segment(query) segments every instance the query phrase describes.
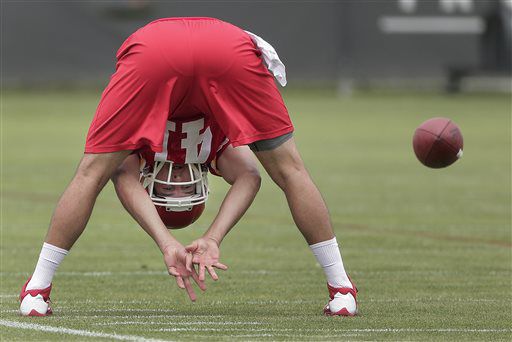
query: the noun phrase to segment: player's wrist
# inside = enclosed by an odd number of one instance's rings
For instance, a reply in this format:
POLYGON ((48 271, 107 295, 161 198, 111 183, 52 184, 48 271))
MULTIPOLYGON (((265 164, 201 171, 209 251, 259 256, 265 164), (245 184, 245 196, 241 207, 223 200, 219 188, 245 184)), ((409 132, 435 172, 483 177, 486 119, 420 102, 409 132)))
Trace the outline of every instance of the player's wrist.
POLYGON ((179 247, 183 248, 181 244, 179 242, 175 241, 170 241, 166 243, 161 245, 160 248, 161 252, 165 255, 166 254, 173 253, 177 250, 181 248, 179 247))
POLYGON ((222 238, 216 237, 218 236, 210 235, 205 235, 204 237, 208 242, 212 241, 219 247, 222 241, 222 238))

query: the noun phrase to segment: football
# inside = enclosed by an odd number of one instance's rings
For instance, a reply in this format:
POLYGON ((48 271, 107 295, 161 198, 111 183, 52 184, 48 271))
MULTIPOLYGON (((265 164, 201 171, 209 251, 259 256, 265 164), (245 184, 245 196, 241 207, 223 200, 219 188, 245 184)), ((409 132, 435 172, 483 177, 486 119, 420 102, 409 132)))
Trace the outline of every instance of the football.
POLYGON ((415 130, 413 138, 413 148, 416 156, 421 163, 430 168, 443 168, 449 166, 462 157, 463 151, 463 138, 459 128, 451 119, 438 117, 430 119, 424 122, 415 130))

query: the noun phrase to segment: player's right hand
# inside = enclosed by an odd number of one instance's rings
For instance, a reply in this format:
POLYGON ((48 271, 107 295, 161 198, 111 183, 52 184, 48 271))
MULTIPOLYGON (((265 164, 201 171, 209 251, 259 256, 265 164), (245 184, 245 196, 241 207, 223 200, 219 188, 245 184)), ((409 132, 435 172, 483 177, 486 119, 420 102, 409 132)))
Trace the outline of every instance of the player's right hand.
POLYGON ((227 270, 227 266, 219 262, 220 254, 219 246, 217 241, 211 238, 201 237, 185 247, 188 252, 192 253, 193 257, 192 262, 198 265, 199 269, 199 281, 205 281, 205 268, 208 272, 213 280, 218 280, 218 276, 215 271, 215 268, 223 270, 227 270))
POLYGON ((167 267, 168 273, 176 278, 176 282, 179 288, 186 290, 189 297, 193 302, 197 299, 190 280, 190 276, 193 279, 202 291, 206 291, 206 287, 204 280, 200 280, 197 272, 193 266, 192 260, 193 256, 180 244, 166 246, 163 251, 164 257, 164 261, 167 267))

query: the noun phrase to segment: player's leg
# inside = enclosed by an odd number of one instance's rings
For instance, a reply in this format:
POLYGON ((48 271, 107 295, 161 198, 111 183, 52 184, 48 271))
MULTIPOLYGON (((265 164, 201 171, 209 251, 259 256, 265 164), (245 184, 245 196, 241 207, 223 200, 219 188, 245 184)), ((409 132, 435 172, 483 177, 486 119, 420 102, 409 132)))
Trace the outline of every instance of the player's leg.
POLYGON ((333 238, 334 236, 327 208, 321 195, 306 169, 297 149, 293 138, 291 138, 280 146, 274 149, 263 151, 254 151, 257 157, 269 175, 278 186, 282 189, 286 196, 294 221, 306 240, 310 245, 333 238))
POLYGON ((308 243, 319 264, 323 269, 327 279, 331 300, 324 310, 325 314, 353 315, 357 313, 356 295, 357 291, 346 273, 337 241, 334 235, 327 207, 318 189, 311 178, 296 147, 294 139, 290 138, 284 142, 273 139, 250 144, 262 165, 273 180, 284 192, 295 223, 308 243), (273 148, 276 140, 280 145, 273 148))
POLYGON ((158 152, 162 145, 172 95, 177 79, 177 74, 162 57, 159 32, 146 29, 129 37, 118 51, 116 70, 103 94, 87 136, 84 156, 73 179, 57 204, 34 274, 23 288, 21 296, 21 312, 26 315, 45 315, 51 312, 48 306, 48 298, 51 288, 51 280, 59 264, 83 231, 89 218, 97 196, 117 167, 123 161, 130 151, 146 146, 158 152))
POLYGON ((95 154, 84 154, 82 159, 72 180, 59 200, 51 220, 49 230, 46 237, 45 242, 63 249, 69 250, 82 233, 91 214, 96 198, 116 169, 131 151, 120 151, 118 152, 95 154))
MULTIPOLYGON (((284 191, 293 217, 298 227, 311 247, 312 251, 325 272, 329 284, 334 288, 352 292, 348 295, 342 294, 350 303, 341 303, 350 315, 355 313, 355 291, 344 269, 340 251, 333 233, 327 208, 317 188, 311 179, 297 150, 293 139, 280 139, 284 136, 290 136, 294 129, 283 101, 272 76, 262 62, 258 50, 248 35, 235 27, 218 22, 209 27, 203 38, 213 44, 219 42, 219 48, 203 51, 204 45, 198 46, 201 52, 195 56, 205 56, 203 73, 198 83, 207 102, 204 111, 212 114, 234 146, 247 145, 271 146, 271 148, 257 151, 256 153, 262 164, 275 182, 284 191), (229 67, 223 68, 225 60, 229 60, 229 67), (214 30, 219 25, 223 27, 221 31, 214 30), (230 57, 222 58, 227 52, 231 53, 230 57)), ((340 308, 336 313, 345 314, 340 308)))
POLYGON ((49 229, 33 274, 24 286, 20 295, 21 303, 20 310, 23 315, 44 316, 52 313, 49 304, 49 299, 52 279, 58 267, 71 247, 84 230, 93 208, 96 198, 114 171, 131 151, 120 151, 111 153, 99 154, 85 154, 81 161, 73 178, 58 202, 50 223, 49 229))

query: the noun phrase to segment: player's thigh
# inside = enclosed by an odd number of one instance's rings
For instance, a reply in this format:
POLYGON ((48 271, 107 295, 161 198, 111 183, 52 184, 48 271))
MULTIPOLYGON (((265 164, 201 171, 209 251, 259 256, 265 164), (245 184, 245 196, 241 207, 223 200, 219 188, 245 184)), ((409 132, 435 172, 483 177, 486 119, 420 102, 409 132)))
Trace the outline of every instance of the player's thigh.
POLYGON ((104 185, 119 166, 132 151, 123 150, 125 151, 119 151, 107 153, 85 153, 82 158, 77 169, 76 175, 77 177, 86 178, 97 181, 99 185, 104 185))
POLYGON ((287 180, 291 177, 306 173, 305 167, 294 140, 293 137, 274 149, 262 151, 254 151, 256 156, 269 175, 274 181, 278 185, 281 187, 285 186, 287 180))

